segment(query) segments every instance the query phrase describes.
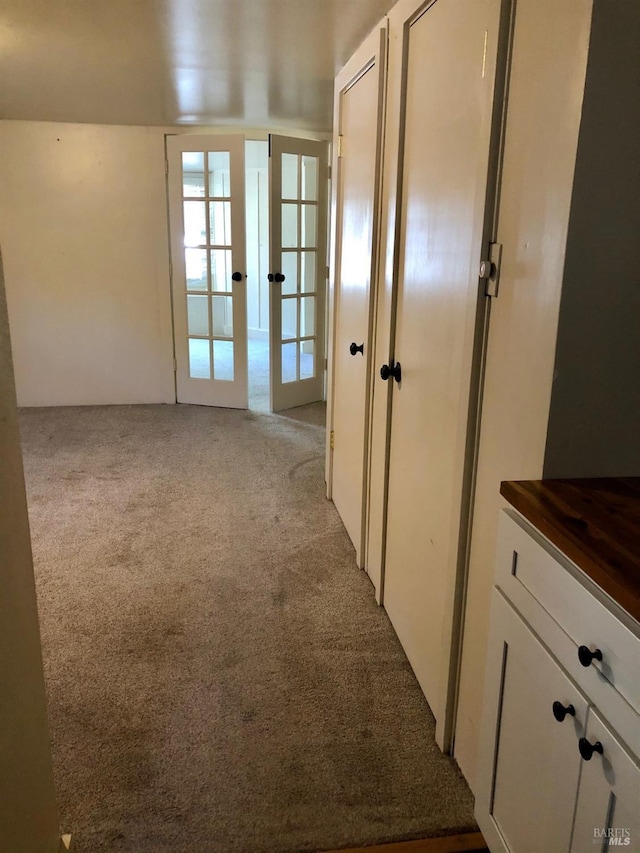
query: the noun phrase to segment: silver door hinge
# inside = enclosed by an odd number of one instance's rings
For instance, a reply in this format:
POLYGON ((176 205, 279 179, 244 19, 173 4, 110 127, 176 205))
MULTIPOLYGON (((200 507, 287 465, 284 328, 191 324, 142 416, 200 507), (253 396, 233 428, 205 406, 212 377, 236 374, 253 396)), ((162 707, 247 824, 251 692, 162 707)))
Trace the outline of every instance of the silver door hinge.
POLYGON ((485 281, 485 295, 491 297, 497 297, 498 293, 502 250, 502 244, 496 243, 490 243, 489 248, 488 257, 480 261, 479 268, 479 278, 485 281))
POLYGON ((328 180, 331 180, 332 176, 332 167, 333 166, 329 165, 327 167, 327 176, 328 180))
POLYGON ((343 157, 343 152, 344 146, 343 139, 343 135, 338 135, 337 140, 337 157, 339 158, 343 157))
POLYGON ((334 448, 334 433, 333 429, 330 433, 330 449, 333 450, 334 448))

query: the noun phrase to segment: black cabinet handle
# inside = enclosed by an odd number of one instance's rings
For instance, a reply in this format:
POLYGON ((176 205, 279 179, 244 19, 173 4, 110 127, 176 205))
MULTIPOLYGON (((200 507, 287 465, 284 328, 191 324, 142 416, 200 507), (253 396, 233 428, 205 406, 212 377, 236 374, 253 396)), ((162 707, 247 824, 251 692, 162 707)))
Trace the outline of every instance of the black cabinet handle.
POLYGON ((585 737, 581 737, 578 742, 578 746, 580 754, 584 760, 591 760, 594 752, 596 752, 602 755, 603 753, 603 746, 599 740, 595 744, 591 744, 585 737))
POLYGON ((392 376, 398 384, 401 382, 401 366, 399 362, 396 363, 392 362, 391 365, 383 364, 380 370, 380 375, 383 380, 386 381, 392 376))
POLYGON ((364 352, 364 343, 358 346, 355 342, 352 342, 349 348, 351 356, 355 356, 359 351, 363 356, 364 352))
POLYGON ((231 276, 232 280, 237 282, 242 281, 243 277, 242 273, 238 271, 236 271, 231 276))
POLYGON ((581 645, 578 650, 578 657, 580 662, 583 667, 589 667, 594 659, 600 661, 603 659, 602 653, 599 648, 592 652, 587 646, 581 645))
POLYGON ((567 715, 575 716, 575 710, 574 705, 570 704, 564 707, 560 701, 554 701, 552 707, 553 714, 555 718, 558 722, 562 722, 567 715))

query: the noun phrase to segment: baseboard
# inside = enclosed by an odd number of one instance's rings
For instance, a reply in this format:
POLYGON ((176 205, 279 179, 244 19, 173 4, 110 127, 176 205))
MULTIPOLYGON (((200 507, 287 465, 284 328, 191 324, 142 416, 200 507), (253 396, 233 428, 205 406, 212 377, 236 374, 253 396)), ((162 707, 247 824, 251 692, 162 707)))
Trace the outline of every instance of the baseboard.
POLYGON ((72 837, 70 834, 66 834, 61 837, 59 849, 59 853, 72 853, 73 849, 72 844, 72 837))

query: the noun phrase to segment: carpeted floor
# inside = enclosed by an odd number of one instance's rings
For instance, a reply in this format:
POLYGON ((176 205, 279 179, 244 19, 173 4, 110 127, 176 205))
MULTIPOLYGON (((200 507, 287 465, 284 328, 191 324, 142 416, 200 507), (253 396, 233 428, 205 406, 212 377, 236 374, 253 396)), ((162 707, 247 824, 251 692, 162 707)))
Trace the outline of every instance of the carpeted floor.
POLYGON ((21 420, 57 787, 64 831, 73 833, 77 853, 281 853, 353 846, 474 828, 471 794, 452 760, 441 755, 433 740, 433 719, 383 610, 376 606, 368 577, 355 567, 353 550, 332 504, 323 497, 324 408, 316 404, 283 416, 186 406, 135 406, 22 410, 21 420))

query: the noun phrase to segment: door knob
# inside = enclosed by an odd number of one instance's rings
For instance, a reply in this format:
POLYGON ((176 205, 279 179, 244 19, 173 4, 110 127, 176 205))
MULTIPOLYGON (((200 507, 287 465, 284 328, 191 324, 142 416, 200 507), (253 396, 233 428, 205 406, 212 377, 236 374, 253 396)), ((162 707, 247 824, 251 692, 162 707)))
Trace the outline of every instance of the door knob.
POLYGON ((285 275, 279 272, 274 274, 274 280, 277 282, 284 282, 285 280, 285 275))
POLYGON ((578 742, 578 746, 580 754, 584 760, 589 760, 592 758, 594 751, 602 755, 603 753, 603 746, 599 740, 595 744, 591 744, 585 737, 581 737, 578 742))
POLYGON ((242 273, 238 271, 236 271, 231 276, 232 280, 237 282, 242 281, 243 277, 242 273))
POLYGON ((594 659, 600 661, 603 659, 602 653, 600 649, 596 649, 592 652, 587 646, 581 645, 578 650, 579 661, 583 667, 589 667, 594 659))
POLYGON ((364 353, 364 343, 358 346, 355 342, 352 342, 349 348, 351 355, 354 356, 359 352, 363 355, 364 353))
POLYGON ((267 277, 269 282, 273 282, 274 280, 274 276, 272 273, 268 273, 267 277))
POLYGON ((566 715, 575 716, 575 710, 574 705, 570 704, 564 707, 560 701, 554 701, 552 707, 553 714, 555 718, 558 722, 561 722, 565 719, 566 715))
POLYGON ((399 362, 397 363, 392 362, 391 365, 383 364, 380 370, 380 375, 383 380, 386 381, 392 376, 398 384, 401 382, 401 366, 399 362))

